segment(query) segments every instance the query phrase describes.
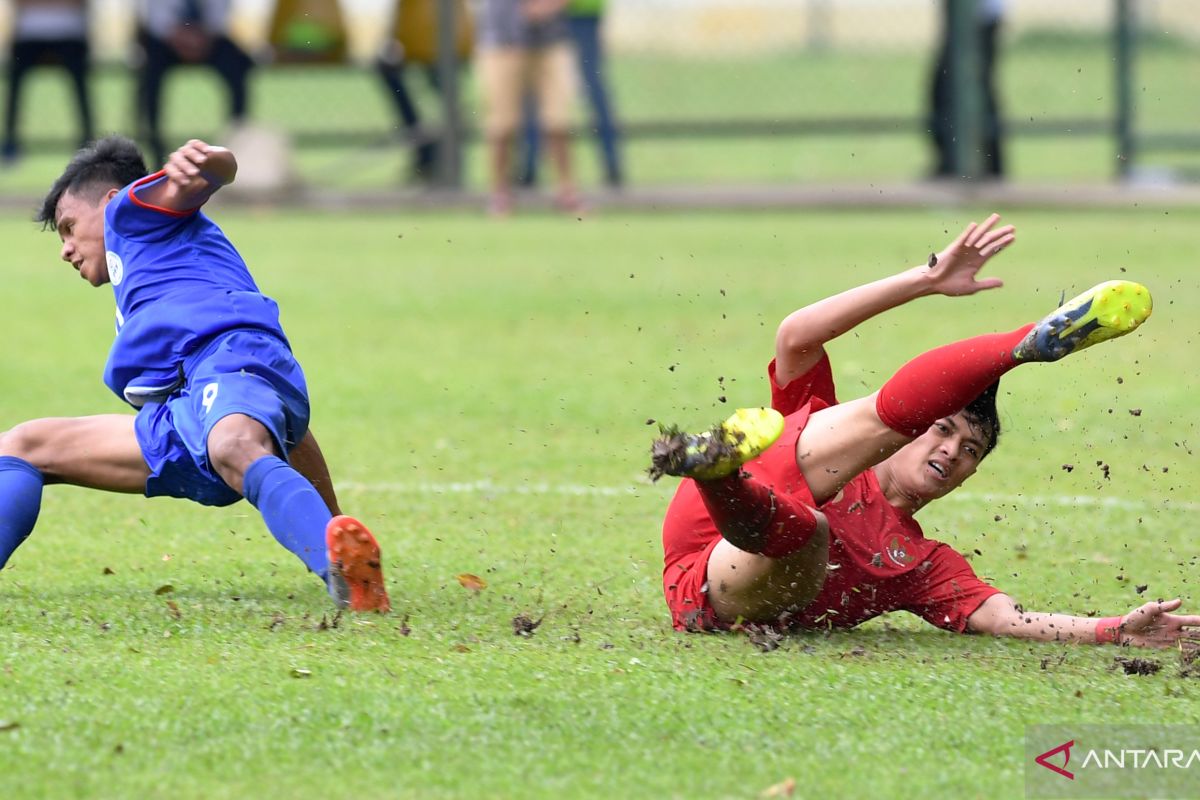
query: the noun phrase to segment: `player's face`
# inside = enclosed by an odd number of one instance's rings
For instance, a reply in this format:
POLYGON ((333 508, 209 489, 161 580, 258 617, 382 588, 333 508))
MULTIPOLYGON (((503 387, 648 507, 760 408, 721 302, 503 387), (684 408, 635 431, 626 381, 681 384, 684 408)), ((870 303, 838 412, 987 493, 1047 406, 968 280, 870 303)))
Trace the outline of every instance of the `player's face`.
POLYGON ((909 484, 907 491, 926 501, 939 498, 954 490, 974 474, 986 450, 984 431, 970 423, 963 412, 937 420, 927 431, 899 451, 901 471, 909 484))
POLYGON ((116 192, 114 190, 102 196, 94 203, 86 198, 68 191, 63 193, 58 202, 55 223, 62 245, 59 256, 74 267, 84 279, 94 286, 101 286, 109 281, 104 241, 104 207, 116 192))

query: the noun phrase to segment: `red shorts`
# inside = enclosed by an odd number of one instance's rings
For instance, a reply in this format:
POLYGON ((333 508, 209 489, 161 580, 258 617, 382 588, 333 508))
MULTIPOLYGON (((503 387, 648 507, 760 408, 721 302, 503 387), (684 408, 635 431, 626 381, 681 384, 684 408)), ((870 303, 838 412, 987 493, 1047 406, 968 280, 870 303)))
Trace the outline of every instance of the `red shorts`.
MULTIPOLYGON (((689 479, 682 482, 668 509, 664 523, 664 551, 666 555, 663 577, 664 591, 675 630, 718 630, 728 628, 729 624, 718 620, 707 596, 707 565, 712 552, 722 539, 706 509, 694 481, 689 479)), ((785 431, 766 452, 744 465, 743 469, 780 496, 786 496, 796 502, 815 507, 815 501, 796 461, 796 446, 799 435, 806 425, 812 408, 806 405, 785 418, 785 431)))
POLYGON ((664 570, 664 589, 674 628, 681 631, 706 631, 728 629, 728 624, 718 619, 708 599, 707 588, 707 564, 712 553, 721 540, 719 536, 700 551, 686 556, 664 570))

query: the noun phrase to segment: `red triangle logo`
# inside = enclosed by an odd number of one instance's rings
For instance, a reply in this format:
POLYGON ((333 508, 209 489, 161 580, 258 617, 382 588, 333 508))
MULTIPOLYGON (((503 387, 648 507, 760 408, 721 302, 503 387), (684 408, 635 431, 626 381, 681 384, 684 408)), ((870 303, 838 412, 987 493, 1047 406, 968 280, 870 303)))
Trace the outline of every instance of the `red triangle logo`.
POLYGON ((1075 780, 1075 774, 1064 768, 1069 764, 1070 756, 1070 748, 1075 744, 1075 740, 1071 740, 1039 755, 1035 757, 1035 762, 1040 765, 1071 780, 1075 780), (1064 754, 1064 760, 1062 768, 1049 762, 1048 759, 1060 752, 1064 754))

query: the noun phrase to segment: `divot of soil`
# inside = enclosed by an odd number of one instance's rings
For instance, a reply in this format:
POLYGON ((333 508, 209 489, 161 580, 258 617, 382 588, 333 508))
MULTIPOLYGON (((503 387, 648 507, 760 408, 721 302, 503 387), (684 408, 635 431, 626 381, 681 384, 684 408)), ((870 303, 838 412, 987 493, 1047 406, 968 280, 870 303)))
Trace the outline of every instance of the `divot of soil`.
POLYGON ((1121 667, 1127 675, 1152 675, 1160 671, 1162 666, 1159 662, 1138 657, 1130 658, 1119 656, 1114 658, 1115 663, 1121 667))
POLYGON ((765 653, 778 649, 782 645, 783 637, 781 633, 773 627, 752 623, 748 623, 734 628, 742 630, 753 645, 765 653))
POLYGON ((1180 659, 1180 677, 1200 678, 1200 638, 1189 637, 1178 639, 1178 644, 1180 659))
POLYGON ((322 631, 338 628, 342 619, 343 611, 339 608, 331 619, 327 619, 323 613, 321 619, 315 626, 315 630, 322 631))
POLYGON ((543 618, 540 618, 535 621, 525 614, 519 614, 513 618, 511 622, 514 635, 527 638, 532 637, 534 633, 541 624, 543 618))

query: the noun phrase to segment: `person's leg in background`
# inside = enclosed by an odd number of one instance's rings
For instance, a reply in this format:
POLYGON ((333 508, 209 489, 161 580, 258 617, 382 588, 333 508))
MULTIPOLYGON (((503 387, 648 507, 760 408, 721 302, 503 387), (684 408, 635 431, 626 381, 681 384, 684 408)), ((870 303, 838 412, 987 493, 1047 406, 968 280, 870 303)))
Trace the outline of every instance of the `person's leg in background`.
POLYGON ((1005 171, 1005 165, 1003 155, 1003 126, 995 82, 995 73, 997 49, 1001 25, 999 18, 981 23, 979 40, 980 44, 980 72, 983 100, 984 175, 995 178, 1003 178, 1005 171))
POLYGON ((523 187, 535 187, 538 182, 538 167, 541 145, 541 134, 536 97, 527 91, 522 99, 521 148, 517 173, 515 177, 517 184, 523 187))
POLYGON ((236 44, 225 35, 214 37, 209 62, 218 73, 226 85, 229 95, 229 120, 234 124, 244 122, 248 112, 248 77, 254 65, 253 60, 236 44))
POLYGON ((512 47, 490 47, 477 50, 477 72, 481 86, 484 111, 484 126, 488 151, 490 189, 489 212, 492 216, 503 217, 511 214, 513 202, 511 183, 511 151, 514 135, 519 123, 521 98, 525 90, 525 79, 528 52, 524 49, 512 47))
POLYGON ((555 170, 557 182, 555 201, 557 207, 570 213, 577 213, 583 210, 573 177, 570 149, 570 118, 573 96, 573 54, 567 41, 539 48, 534 55, 533 72, 540 120, 546 143, 546 150, 555 170))
MULTIPOLYGON (((405 78, 407 63, 386 53, 375 60, 374 66, 388 94, 389 101, 395 110, 399 122, 408 138, 408 143, 412 150, 412 161, 410 169, 411 180, 426 183, 434 181, 438 177, 439 160, 438 141, 429 138, 420 130, 420 113, 405 78)), ((435 83, 430 82, 435 91, 439 91, 435 83)))
POLYGON ((28 72, 36 62, 41 50, 41 42, 14 42, 11 47, 8 68, 8 87, 6 101, 6 111, 3 140, 0 144, 0 157, 5 161, 13 161, 20 155, 20 145, 17 135, 19 120, 21 93, 28 72))
POLYGON ((949 44, 948 21, 944 20, 941 41, 931 76, 930 95, 930 109, 928 121, 929 131, 935 152, 935 164, 931 174, 935 178, 953 177, 953 137, 951 117, 951 85, 949 73, 949 44))
POLYGON ((388 92, 388 96, 404 128, 410 130, 416 127, 419 122, 419 117, 416 107, 404 82, 402 73, 403 63, 380 58, 375 61, 375 68, 388 92))
POLYGON ((136 84, 136 106, 140 135, 149 150, 152 168, 162 165, 166 159, 166 148, 161 128, 161 105, 163 82, 168 71, 180 61, 168 44, 144 32, 137 37, 144 57, 136 84))
POLYGON ((80 148, 94 139, 94 126, 88 81, 90 51, 87 40, 65 40, 55 45, 65 68, 71 77, 76 103, 80 135, 80 148))
POLYGON ((613 189, 623 185, 624 176, 619 153, 619 137, 605 80, 605 59, 601 33, 601 17, 597 15, 571 15, 568 19, 579 65, 579 70, 593 113, 593 125, 600 147, 602 157, 605 183, 613 189))

